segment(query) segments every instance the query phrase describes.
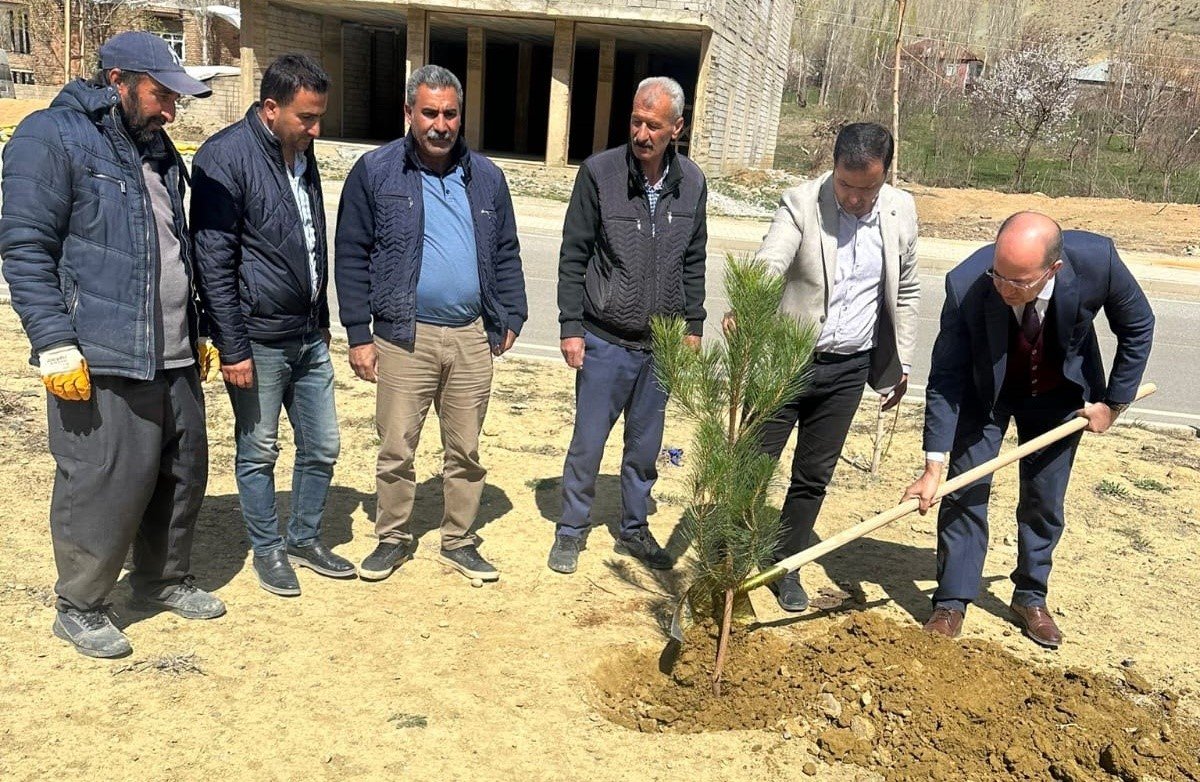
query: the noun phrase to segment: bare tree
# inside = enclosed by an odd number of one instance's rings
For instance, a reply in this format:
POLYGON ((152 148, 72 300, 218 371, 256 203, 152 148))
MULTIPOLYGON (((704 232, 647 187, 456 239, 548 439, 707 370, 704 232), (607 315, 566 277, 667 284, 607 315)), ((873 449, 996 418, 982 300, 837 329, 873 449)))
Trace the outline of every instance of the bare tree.
POLYGON ((997 61, 990 74, 979 83, 972 97, 990 120, 989 132, 997 141, 1011 146, 1018 157, 1013 179, 1013 188, 1022 187, 1029 156, 1037 143, 1057 143, 1072 131, 1078 88, 1070 75, 1080 66, 1079 61, 1067 57, 1062 46, 1050 39, 1024 41, 1020 48, 997 61))
POLYGON ((29 15, 29 32, 33 46, 42 56, 46 70, 52 69, 59 76, 68 71, 75 75, 88 75, 96 66, 99 47, 108 37, 124 29, 147 29, 153 26, 153 17, 144 11, 144 3, 137 0, 70 0, 72 27, 69 69, 64 69, 63 36, 64 0, 27 0, 29 15))

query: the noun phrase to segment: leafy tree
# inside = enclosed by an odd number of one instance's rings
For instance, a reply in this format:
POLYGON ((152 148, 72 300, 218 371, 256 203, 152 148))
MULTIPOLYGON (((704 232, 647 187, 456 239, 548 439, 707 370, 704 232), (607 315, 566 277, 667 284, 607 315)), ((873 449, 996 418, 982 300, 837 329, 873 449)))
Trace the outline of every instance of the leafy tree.
POLYGON ((763 423, 801 390, 803 371, 810 362, 816 338, 814 330, 779 312, 784 279, 768 274, 761 264, 729 257, 725 277, 726 292, 736 316, 736 326, 726 331, 724 343, 709 343, 697 351, 687 345, 684 320, 677 318, 656 318, 653 324, 655 368, 675 407, 696 424, 689 479, 692 499, 684 518, 684 528, 694 551, 691 594, 700 595, 703 603, 694 607, 713 616, 720 629, 713 687, 718 696, 732 622, 736 586, 771 559, 780 535, 778 511, 767 504, 768 494, 776 478, 776 461, 759 451, 758 436, 763 423))

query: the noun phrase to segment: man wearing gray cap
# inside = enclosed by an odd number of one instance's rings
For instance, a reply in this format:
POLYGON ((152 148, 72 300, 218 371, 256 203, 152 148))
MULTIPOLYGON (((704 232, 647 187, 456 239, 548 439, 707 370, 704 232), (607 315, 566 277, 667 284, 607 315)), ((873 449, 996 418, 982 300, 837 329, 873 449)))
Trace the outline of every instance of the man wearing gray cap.
POLYGON ((199 338, 191 243, 183 209, 185 166, 163 128, 175 118, 175 100, 182 94, 206 98, 212 91, 188 76, 166 42, 151 33, 127 32, 112 37, 100 48, 100 69, 93 80, 78 79, 66 85, 48 109, 34 113, 19 125, 3 153, 3 206, 0 215, 0 252, 12 299, 32 346, 32 358, 47 388, 49 447, 57 465, 50 510, 50 526, 58 574, 55 634, 89 657, 120 657, 132 651, 128 640, 109 618, 107 601, 132 543, 133 565, 129 578, 136 606, 169 610, 189 619, 213 619, 226 611, 221 600, 194 586, 189 568, 193 531, 207 481, 207 446, 201 377, 218 374, 218 358, 199 338))

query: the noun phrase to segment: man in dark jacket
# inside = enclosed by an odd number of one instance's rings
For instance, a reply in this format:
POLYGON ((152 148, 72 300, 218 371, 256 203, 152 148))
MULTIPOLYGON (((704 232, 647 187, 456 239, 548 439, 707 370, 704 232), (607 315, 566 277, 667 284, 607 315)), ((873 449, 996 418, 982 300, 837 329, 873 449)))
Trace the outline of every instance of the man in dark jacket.
MULTIPOLYGON (((927 512, 940 482, 946 452, 950 453, 950 479, 997 456, 1010 421, 1015 423, 1019 442, 1025 442, 1080 414, 1088 420, 1087 431, 1103 433, 1134 399, 1151 351, 1154 317, 1145 295, 1108 238, 1084 231, 1064 231, 1046 215, 1022 211, 1005 220, 993 245, 982 248, 945 275, 946 294, 929 374, 924 432, 925 471, 903 496, 919 498, 921 513, 927 512), (1093 321, 1102 309, 1118 343, 1110 372, 1106 375, 1093 321)), ((1021 459, 1017 510, 1018 547, 1011 612, 1028 637, 1042 646, 1057 648, 1063 638, 1046 604, 1054 549, 1065 527, 1065 495, 1081 433, 1077 432, 1021 459)), ((959 635, 967 606, 978 595, 988 542, 988 509, 991 475, 945 497, 938 515, 937 580, 927 631, 953 638, 959 635)))
POLYGON ((500 575, 478 552, 479 538, 472 532, 487 475, 478 458, 479 436, 490 398, 493 358, 511 349, 528 313, 511 197, 503 174, 489 159, 468 149, 460 136, 462 89, 458 78, 444 68, 429 64, 415 71, 407 82, 405 113, 411 128, 408 135, 360 158, 346 181, 339 210, 335 264, 340 316, 349 336, 351 366, 360 379, 378 383, 377 426, 382 440, 377 465, 377 548, 360 564, 359 576, 376 581, 387 577, 411 555, 415 543, 410 525, 415 489, 414 453, 431 402, 436 407, 442 430, 444 511, 439 561, 470 578, 494 582, 500 575))
POLYGON ((101 70, 92 82, 77 80, 67 85, 49 107, 23 120, 5 149, 0 244, 4 273, 47 389, 49 446, 57 466, 49 517, 58 571, 55 634, 89 657, 117 657, 130 653, 129 640, 111 623, 105 603, 133 543, 133 568, 129 576, 136 605, 168 609, 187 618, 210 619, 225 613, 223 602, 193 585, 189 567, 192 538, 207 479, 207 445, 201 380, 212 358, 207 346, 200 346, 192 274, 192 249, 183 210, 184 165, 162 127, 173 120, 179 94, 205 97, 211 91, 188 75, 162 38, 148 33, 132 32, 115 35, 99 49, 101 70))
POLYGON ((653 374, 649 322, 654 314, 677 315, 686 319, 690 343, 698 349, 705 317, 704 284, 706 253, 706 181, 700 169, 688 159, 676 155, 670 145, 683 130, 683 91, 674 80, 660 77, 643 80, 634 96, 629 144, 592 156, 581 166, 566 215, 560 257, 558 291, 561 349, 568 366, 579 371, 576 382, 576 423, 564 467, 562 514, 548 561, 552 571, 574 573, 590 522, 596 479, 608 434, 623 411, 625 418, 625 444, 621 469, 622 514, 617 550, 660 570, 673 565, 647 528, 647 511, 663 434, 666 394, 653 374))
POLYGON ((334 400, 334 375, 329 353, 326 236, 321 184, 312 147, 326 110, 329 78, 318 63, 306 55, 284 55, 274 61, 262 76, 259 102, 252 105, 243 119, 210 138, 196 154, 193 165, 192 219, 202 300, 210 321, 235 416, 236 475, 242 512, 254 553, 253 563, 261 588, 278 595, 300 595, 300 585, 293 566, 303 566, 328 577, 353 577, 354 565, 329 550, 320 539, 321 520, 339 449, 339 433, 334 400), (286 545, 279 531, 274 478, 280 410, 285 406, 295 433, 296 451, 286 545))

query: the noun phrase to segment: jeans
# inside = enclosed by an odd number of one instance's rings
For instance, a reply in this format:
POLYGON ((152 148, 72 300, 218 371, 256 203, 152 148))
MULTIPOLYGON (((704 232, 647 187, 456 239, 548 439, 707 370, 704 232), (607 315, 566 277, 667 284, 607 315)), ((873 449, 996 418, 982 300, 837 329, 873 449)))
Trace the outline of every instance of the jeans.
POLYGON ((235 417, 235 472, 243 516, 255 555, 262 555, 283 547, 276 506, 274 468, 279 453, 278 432, 281 407, 286 409, 293 428, 296 450, 287 538, 292 545, 308 545, 317 539, 328 492, 340 446, 333 387, 334 374, 329 352, 319 331, 305 336, 269 343, 251 342, 255 383, 248 389, 227 385, 235 417))

